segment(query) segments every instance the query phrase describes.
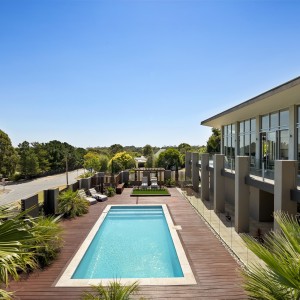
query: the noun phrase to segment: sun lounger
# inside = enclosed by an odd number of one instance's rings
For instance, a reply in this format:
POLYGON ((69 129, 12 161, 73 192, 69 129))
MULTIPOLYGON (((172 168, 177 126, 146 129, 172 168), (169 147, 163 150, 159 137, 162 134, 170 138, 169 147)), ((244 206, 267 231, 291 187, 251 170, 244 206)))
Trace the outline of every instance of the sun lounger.
POLYGON ((94 198, 98 201, 102 201, 100 202, 104 201, 108 199, 106 195, 101 194, 96 191, 95 188, 91 188, 90 190, 89 188, 89 191, 93 198, 94 198))
POLYGON ((158 189, 157 177, 152 177, 151 180, 151 189, 158 189))
POLYGON ((82 189, 77 191, 79 192, 78 193, 80 197, 84 199, 90 203, 90 205, 98 203, 97 202, 97 200, 95 198, 87 196, 84 190, 82 189))
POLYGON ((143 189, 147 189, 148 187, 148 177, 143 177, 142 180, 141 188, 143 189))

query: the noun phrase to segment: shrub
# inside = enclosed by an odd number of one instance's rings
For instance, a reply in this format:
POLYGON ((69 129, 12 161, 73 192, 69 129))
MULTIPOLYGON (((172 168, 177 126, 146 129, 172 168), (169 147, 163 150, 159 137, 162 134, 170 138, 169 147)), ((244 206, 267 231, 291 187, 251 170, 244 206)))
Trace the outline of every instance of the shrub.
POLYGON ((284 212, 274 212, 274 218, 281 230, 273 231, 265 237, 264 244, 261 244, 251 237, 243 234, 243 238, 248 248, 255 254, 266 264, 263 268, 259 263, 251 264, 246 268, 241 271, 244 277, 244 287, 251 299, 300 299, 300 282, 299 269, 300 247, 300 227, 298 221, 295 217, 291 216, 284 212))
POLYGON ((0 299, 5 300, 13 300, 13 294, 12 292, 8 292, 4 290, 0 289, 0 299))
POLYGON ((86 172, 80 175, 79 178, 87 178, 92 177, 95 173, 96 172, 92 172, 88 171, 89 172, 86 172))
POLYGON ((165 182, 166 186, 171 187, 171 186, 175 186, 175 181, 172 179, 169 179, 165 180, 165 182))
POLYGON ((87 292, 86 291, 82 298, 84 300, 102 300, 100 299, 107 300, 129 300, 131 295, 137 293, 139 289, 138 282, 135 282, 129 285, 122 285, 120 282, 116 281, 112 281, 114 282, 110 282, 108 287, 104 287, 101 283, 98 285, 92 285, 93 293, 87 292))
POLYGON ((31 241, 32 245, 31 244, 32 250, 35 254, 38 262, 41 267, 44 267, 50 264, 53 259, 55 259, 62 246, 62 228, 58 222, 61 217, 39 217, 34 219, 30 219, 29 222, 31 222, 29 232, 32 234, 33 238, 31 241))
POLYGON ((115 188, 111 187, 108 187, 106 193, 107 196, 109 197, 113 197, 115 194, 116 193, 115 188))
POLYGON ((71 218, 85 214, 88 212, 89 204, 86 200, 81 198, 78 194, 77 192, 73 192, 72 190, 67 190, 59 195, 58 202, 58 209, 59 213, 64 215, 64 217, 71 218))

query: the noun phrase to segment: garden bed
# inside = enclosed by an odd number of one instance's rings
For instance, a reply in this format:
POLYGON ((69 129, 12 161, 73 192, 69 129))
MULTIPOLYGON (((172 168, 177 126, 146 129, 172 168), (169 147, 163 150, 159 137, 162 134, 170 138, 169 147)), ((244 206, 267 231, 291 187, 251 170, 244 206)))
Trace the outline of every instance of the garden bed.
POLYGON ((170 196, 170 195, 169 191, 165 188, 159 189, 140 189, 136 188, 135 190, 134 188, 130 196, 170 196))

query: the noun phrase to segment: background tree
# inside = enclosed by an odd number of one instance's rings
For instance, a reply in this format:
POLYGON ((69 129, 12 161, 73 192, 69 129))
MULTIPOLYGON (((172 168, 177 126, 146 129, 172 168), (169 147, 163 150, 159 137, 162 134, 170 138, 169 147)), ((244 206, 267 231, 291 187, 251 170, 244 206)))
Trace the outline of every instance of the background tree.
POLYGON ((153 149, 151 145, 148 144, 144 146, 143 149, 143 155, 148 158, 149 157, 153 155, 153 149))
POLYGON ((108 168, 109 160, 107 156, 105 155, 100 155, 99 159, 100 163, 101 167, 100 165, 100 170, 98 171, 105 172, 109 169, 108 168))
POLYGON ((82 168, 83 166, 84 160, 84 156, 87 152, 84 148, 80 148, 81 147, 77 148, 74 148, 74 153, 73 151, 74 155, 76 164, 75 162, 75 168, 82 168))
POLYGON ((146 168, 153 168, 155 164, 155 159, 153 154, 147 157, 146 166, 145 164, 146 168))
POLYGON ((175 169, 182 165, 182 157, 180 153, 177 149, 171 148, 170 148, 165 151, 161 153, 160 154, 157 160, 157 166, 160 167, 164 168, 168 170, 172 169, 176 168, 175 169))
POLYGON ((178 146, 178 150, 181 154, 185 154, 187 151, 191 151, 192 148, 191 145, 190 145, 186 143, 182 143, 178 146))
POLYGON ((134 167, 135 166, 135 162, 132 156, 128 154, 128 153, 124 151, 125 152, 120 152, 114 155, 109 164, 111 168, 111 166, 113 162, 113 166, 114 173, 116 173, 118 172, 116 167, 118 166, 118 170, 121 166, 121 170, 129 169, 134 167), (115 165, 116 163, 116 166, 114 166, 115 165))
POLYGON ((89 170, 100 171, 101 167, 100 156, 98 153, 94 152, 88 152, 88 153, 84 155, 84 164, 83 164, 85 168, 89 170))
POLYGON ((65 170, 65 149, 63 143, 59 142, 61 141, 54 140, 49 142, 45 145, 49 156, 48 160, 49 160, 51 170, 55 172, 60 172, 65 170))
POLYGON ((9 177, 13 175, 15 173, 18 161, 19 158, 17 153, 12 145, 11 141, 9 137, 6 133, 1 130, 0 131, 0 174, 1 174, 5 177, 9 177))
POLYGON ((189 144, 185 143, 181 143, 178 147, 179 148, 177 148, 180 153, 182 157, 182 162, 185 162, 185 156, 187 151, 191 151, 192 149, 192 148, 189 144))
POLYGON ((42 174, 45 173, 50 170, 50 164, 48 158, 48 153, 44 143, 32 142, 34 143, 31 143, 33 150, 36 155, 38 159, 38 165, 39 169, 42 174))
POLYGON ((112 157, 119 152, 122 152, 123 150, 123 146, 119 144, 114 144, 110 146, 109 149, 110 154, 112 157))
POLYGON ((20 174, 26 178, 33 177, 39 174, 40 171, 38 158, 33 149, 27 141, 25 141, 19 144, 17 149, 19 156, 19 162, 20 174))
POLYGON ((207 147, 203 145, 204 146, 200 146, 199 148, 199 152, 202 153, 207 153, 207 147))
POLYGON ((220 130, 216 128, 212 128, 212 134, 209 138, 207 142, 207 152, 210 153, 220 153, 221 136, 221 132, 220 130))

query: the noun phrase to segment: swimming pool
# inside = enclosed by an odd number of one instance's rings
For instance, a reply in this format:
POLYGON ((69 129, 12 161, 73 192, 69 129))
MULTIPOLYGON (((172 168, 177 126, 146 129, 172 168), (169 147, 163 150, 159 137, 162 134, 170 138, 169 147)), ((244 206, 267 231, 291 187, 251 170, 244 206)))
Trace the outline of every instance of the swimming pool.
POLYGON ((124 205, 118 205, 114 206, 108 205, 100 217, 84 242, 55 286, 84 286, 101 282, 105 284, 112 280, 116 279, 127 282, 138 280, 141 285, 194 284, 196 283, 192 272, 176 231, 179 227, 174 226, 166 205, 136 205, 132 206, 124 205))

